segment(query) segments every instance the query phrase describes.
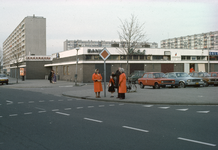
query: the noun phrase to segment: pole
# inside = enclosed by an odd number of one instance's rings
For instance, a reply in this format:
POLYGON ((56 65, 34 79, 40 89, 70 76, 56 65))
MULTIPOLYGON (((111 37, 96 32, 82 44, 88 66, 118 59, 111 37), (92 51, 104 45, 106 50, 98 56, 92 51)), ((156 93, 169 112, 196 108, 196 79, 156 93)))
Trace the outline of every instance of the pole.
POLYGON ((80 49, 77 49, 76 62, 76 68, 75 81, 75 85, 77 85, 77 71, 78 59, 78 50, 80 49))
POLYGON ((104 97, 106 97, 106 61, 104 59, 104 97))
POLYGON ((209 50, 208 48, 208 74, 210 71, 209 67, 210 68, 209 60, 210 62, 209 50))

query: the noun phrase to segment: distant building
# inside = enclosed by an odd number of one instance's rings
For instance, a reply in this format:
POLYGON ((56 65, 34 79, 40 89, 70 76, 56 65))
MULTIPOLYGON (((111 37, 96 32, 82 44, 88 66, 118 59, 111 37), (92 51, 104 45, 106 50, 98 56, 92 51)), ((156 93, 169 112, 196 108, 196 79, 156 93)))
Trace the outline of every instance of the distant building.
MULTIPOLYGON (((64 41, 64 51, 70 50, 75 48, 78 47, 106 47, 108 48, 113 47, 120 47, 123 45, 118 41, 94 41, 90 40, 86 41, 80 40, 68 40, 64 41)), ((144 48, 142 47, 149 48, 158 48, 158 44, 154 42, 153 43, 149 42, 140 42, 139 46, 136 48, 144 48)))
POLYGON ((24 18, 21 22, 12 32, 3 43, 3 69, 6 69, 8 73, 9 72, 12 77, 15 77, 16 75, 17 68, 15 64, 19 64, 18 68, 26 68, 26 78, 33 78, 37 79, 38 78, 45 77, 44 72, 38 70, 42 69, 46 70, 43 66, 43 64, 45 64, 50 61, 50 57, 45 57, 46 55, 46 19, 42 17, 36 17, 35 15, 31 16, 28 16, 24 18), (36 62, 36 64, 31 66, 28 64, 33 64, 33 62, 36 62), (31 58, 30 60, 31 56, 36 56, 31 58), (29 59, 27 59, 28 57, 29 55, 29 59), (32 67, 37 67, 35 68, 32 67))
POLYGON ((162 40, 161 43, 161 48, 172 49, 213 49, 217 50, 218 48, 218 31, 214 31, 216 32, 211 32, 199 34, 190 35, 186 36, 173 38, 169 39, 162 40))

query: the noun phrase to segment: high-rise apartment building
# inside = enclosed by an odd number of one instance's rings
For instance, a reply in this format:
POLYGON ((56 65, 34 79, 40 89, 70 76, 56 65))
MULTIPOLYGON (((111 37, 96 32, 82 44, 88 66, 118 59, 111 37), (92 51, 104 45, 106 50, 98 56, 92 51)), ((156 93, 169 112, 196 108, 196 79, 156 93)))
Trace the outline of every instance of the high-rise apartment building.
POLYGON ((28 16, 24 18, 21 22, 13 31, 4 42, 3 45, 3 58, 4 56, 3 63, 3 68, 8 70, 6 71, 10 73, 10 68, 12 68, 14 63, 17 61, 21 62, 21 63, 25 61, 25 56, 44 55, 46 55, 46 19, 42 17, 37 17, 34 15, 32 16, 28 16))
MULTIPOLYGON (((94 41, 90 40, 86 41, 80 40, 67 40, 65 41, 64 42, 64 51, 73 49, 79 46, 82 47, 108 47, 106 48, 115 47, 120 47, 123 45, 119 43, 121 42, 113 41, 94 41)), ((139 43, 137 48, 147 47, 152 48, 158 48, 158 44, 154 42, 153 43, 149 42, 141 42, 139 43)))
POLYGON ((216 49, 214 50, 218 49, 218 31, 214 31, 216 32, 211 32, 199 34, 191 35, 180 37, 163 40, 161 42, 161 48, 172 49, 216 49))

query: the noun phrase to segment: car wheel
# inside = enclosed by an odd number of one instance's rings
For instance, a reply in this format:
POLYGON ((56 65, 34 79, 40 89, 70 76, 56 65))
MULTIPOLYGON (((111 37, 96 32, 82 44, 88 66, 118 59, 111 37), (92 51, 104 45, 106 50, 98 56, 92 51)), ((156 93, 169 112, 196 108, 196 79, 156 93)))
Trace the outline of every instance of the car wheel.
POLYGON ((179 84, 180 88, 185 88, 186 87, 184 82, 180 82, 179 84))
POLYGON ((155 89, 160 89, 160 87, 158 83, 155 83, 155 87, 154 85, 155 89))
POLYGON ((140 84, 140 88, 143 89, 144 89, 144 85, 141 83, 140 84))
POLYGON ((210 85, 205 81, 204 82, 204 86, 207 87, 210 85))

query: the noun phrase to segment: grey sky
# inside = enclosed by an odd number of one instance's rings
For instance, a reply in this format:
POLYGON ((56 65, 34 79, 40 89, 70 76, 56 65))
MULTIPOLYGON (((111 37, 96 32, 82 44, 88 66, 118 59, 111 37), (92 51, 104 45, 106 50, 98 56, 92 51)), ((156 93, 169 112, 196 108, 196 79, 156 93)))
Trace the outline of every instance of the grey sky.
POLYGON ((37 16, 42 16, 46 19, 47 41, 47 55, 58 52, 63 51, 63 43, 66 39, 71 40, 105 40, 109 41, 114 40, 118 40, 118 36, 117 31, 120 24, 119 18, 123 20, 130 18, 131 13, 132 14, 136 15, 141 23, 145 22, 145 29, 149 42, 157 42, 160 48, 160 41, 167 38, 171 38, 207 32, 214 31, 218 31, 218 0, 138 0, 62 0, 0 0, 0 15, 1 19, 0 28, 0 46, 2 50, 3 43, 20 22, 27 16, 31 16, 34 14, 37 16))

